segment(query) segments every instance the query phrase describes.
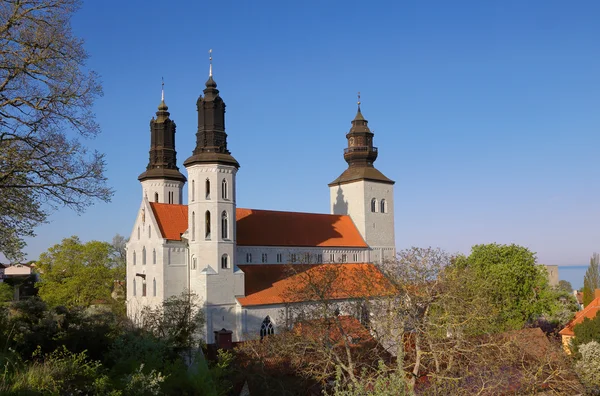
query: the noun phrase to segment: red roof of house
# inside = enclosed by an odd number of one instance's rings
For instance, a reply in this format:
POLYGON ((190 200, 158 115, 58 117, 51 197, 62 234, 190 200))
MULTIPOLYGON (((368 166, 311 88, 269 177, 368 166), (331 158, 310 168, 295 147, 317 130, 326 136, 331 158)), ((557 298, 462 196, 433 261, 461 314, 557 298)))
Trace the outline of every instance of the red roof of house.
POLYGON ((558 333, 562 335, 574 336, 573 328, 578 324, 582 323, 585 318, 593 319, 600 310, 600 297, 597 297, 589 303, 582 311, 578 311, 575 315, 575 317, 558 333))
MULTIPOLYGON (((323 247, 356 247, 363 248, 368 246, 363 239, 350 217, 346 215, 336 215, 260 210, 237 208, 236 213, 237 244, 241 246, 270 246, 323 247)), ((150 203, 163 238, 170 240, 181 240, 181 234, 188 229, 188 205, 183 205, 156 203, 150 203)))
POLYGON ((279 304, 303 301, 314 301, 322 299, 344 299, 387 294, 391 290, 391 286, 381 272, 372 264, 353 263, 351 264, 321 264, 317 265, 299 264, 290 265, 286 264, 242 265, 237 266, 245 273, 245 297, 237 297, 242 306, 279 304))

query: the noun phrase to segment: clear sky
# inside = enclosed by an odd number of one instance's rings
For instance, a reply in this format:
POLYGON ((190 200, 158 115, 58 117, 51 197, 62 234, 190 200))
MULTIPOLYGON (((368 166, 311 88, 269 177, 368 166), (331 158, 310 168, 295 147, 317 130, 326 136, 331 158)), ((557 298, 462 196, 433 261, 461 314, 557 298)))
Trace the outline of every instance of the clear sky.
POLYGON ((238 207, 313 212, 329 212, 329 184, 347 167, 342 155, 348 129, 356 111, 356 91, 361 91, 363 115, 369 120, 380 153, 375 166, 395 182, 395 220, 397 248, 438 246, 450 252, 468 252, 474 243, 518 243, 536 251, 540 262, 550 264, 586 264, 592 252, 600 250, 600 163, 597 159, 600 140, 600 2, 594 1, 305 1, 86 1, 72 22, 90 54, 89 66, 101 75, 105 94, 94 106, 103 134, 86 145, 106 153, 108 179, 115 192, 111 204, 97 203, 81 217, 66 209, 56 212, 26 247, 29 260, 67 236, 110 241, 116 233, 129 236, 143 194, 137 178, 148 163, 149 123, 160 101, 161 76, 165 81, 166 102, 177 125, 178 164, 185 175, 182 164, 195 145, 196 117, 195 103, 208 76, 208 48, 213 49, 215 79, 227 106, 228 147, 242 166, 238 174, 238 207))

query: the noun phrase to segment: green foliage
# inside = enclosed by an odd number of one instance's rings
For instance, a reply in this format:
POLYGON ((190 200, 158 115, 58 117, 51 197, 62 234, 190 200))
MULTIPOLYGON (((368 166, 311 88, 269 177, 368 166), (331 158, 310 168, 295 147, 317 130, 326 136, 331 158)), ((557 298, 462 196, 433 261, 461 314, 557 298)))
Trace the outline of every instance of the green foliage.
POLYGON ((404 371, 400 371, 389 368, 380 360, 377 371, 374 376, 369 377, 363 376, 359 382, 355 383, 343 381, 342 369, 338 367, 336 373, 336 378, 331 396, 407 396, 413 394, 406 380, 404 371))
POLYGON ((600 312, 592 319, 584 318, 583 322, 576 325, 573 329, 575 337, 572 340, 572 348, 574 353, 578 353, 580 345, 586 344, 592 341, 600 342, 600 312))
POLYGON ((0 303, 13 301, 12 300, 14 295, 14 287, 5 282, 1 282, 0 285, 0 303))
POLYGON ((585 307, 594 299, 595 291, 596 289, 600 288, 600 256, 598 253, 594 253, 590 259, 590 264, 588 268, 584 277, 583 298, 583 303, 585 307))
POLYGON ((113 281, 118 271, 115 267, 113 256, 113 248, 109 243, 94 241, 83 244, 76 236, 65 239, 59 244, 53 246, 46 252, 41 254, 39 264, 41 275, 41 280, 38 284, 40 298, 51 306, 63 305, 69 308, 76 307, 88 307, 95 303, 113 303, 111 296, 113 281))
POLYGON ((558 289, 572 294, 573 290, 571 283, 565 280, 560 280, 557 287, 558 289))
POLYGON ((524 247, 516 245, 503 245, 495 244, 475 245, 468 257, 460 256, 456 258, 455 263, 459 268, 465 268, 473 272, 476 276, 474 286, 483 288, 486 292, 491 303, 498 310, 499 320, 504 330, 519 329, 527 322, 535 319, 543 313, 551 310, 553 304, 551 291, 548 285, 547 275, 544 268, 536 264, 535 254, 524 247))
POLYGON ((576 364, 576 369, 582 381, 586 386, 588 390, 587 394, 600 394, 600 344, 594 340, 587 343, 581 344, 579 348, 581 355, 581 359, 576 364))
POLYGON ((164 376, 155 370, 145 373, 143 371, 144 366, 143 362, 135 372, 125 377, 124 382, 127 384, 125 388, 126 394, 132 396, 158 395, 162 394, 161 389, 161 385, 167 377, 164 376))

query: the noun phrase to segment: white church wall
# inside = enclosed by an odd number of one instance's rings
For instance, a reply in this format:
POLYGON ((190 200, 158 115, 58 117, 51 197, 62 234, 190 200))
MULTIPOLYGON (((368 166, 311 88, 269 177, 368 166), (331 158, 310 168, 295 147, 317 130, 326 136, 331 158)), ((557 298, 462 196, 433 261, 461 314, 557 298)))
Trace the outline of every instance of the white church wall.
POLYGON ((180 181, 167 180, 163 179, 149 179, 141 182, 143 192, 143 196, 146 196, 150 202, 166 203, 173 204, 182 204, 182 190, 184 183, 180 181))
POLYGON ((337 263, 341 262, 354 263, 352 262, 361 263, 370 262, 369 248, 341 248, 299 247, 248 246, 237 246, 237 252, 238 264, 288 264, 293 263, 304 264, 309 263, 313 264, 318 263, 337 263))

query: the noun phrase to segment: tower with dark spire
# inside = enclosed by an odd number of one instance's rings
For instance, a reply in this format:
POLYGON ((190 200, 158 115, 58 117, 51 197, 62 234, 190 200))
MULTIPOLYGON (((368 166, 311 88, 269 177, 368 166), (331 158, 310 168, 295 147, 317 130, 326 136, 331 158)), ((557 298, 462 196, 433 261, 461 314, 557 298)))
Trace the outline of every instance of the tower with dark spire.
POLYGON ((348 165, 347 169, 336 179, 329 184, 330 192, 331 214, 350 215, 366 242, 371 247, 371 262, 380 262, 387 259, 393 259, 395 255, 393 192, 394 181, 388 178, 375 167, 374 163, 378 156, 378 148, 373 145, 374 133, 369 129, 368 124, 361 111, 360 92, 358 98, 358 109, 356 115, 352 121, 350 131, 346 134, 347 146, 344 150, 344 158, 348 165))
POLYGON ((153 117, 150 122, 150 139, 149 162, 145 171, 137 178, 142 184, 145 194, 149 200, 155 202, 181 204, 181 191, 186 179, 181 173, 177 166, 177 155, 175 145, 175 139, 176 125, 174 121, 170 119, 170 114, 167 106, 164 100, 164 82, 161 96, 161 100, 156 113, 156 118, 153 117))

